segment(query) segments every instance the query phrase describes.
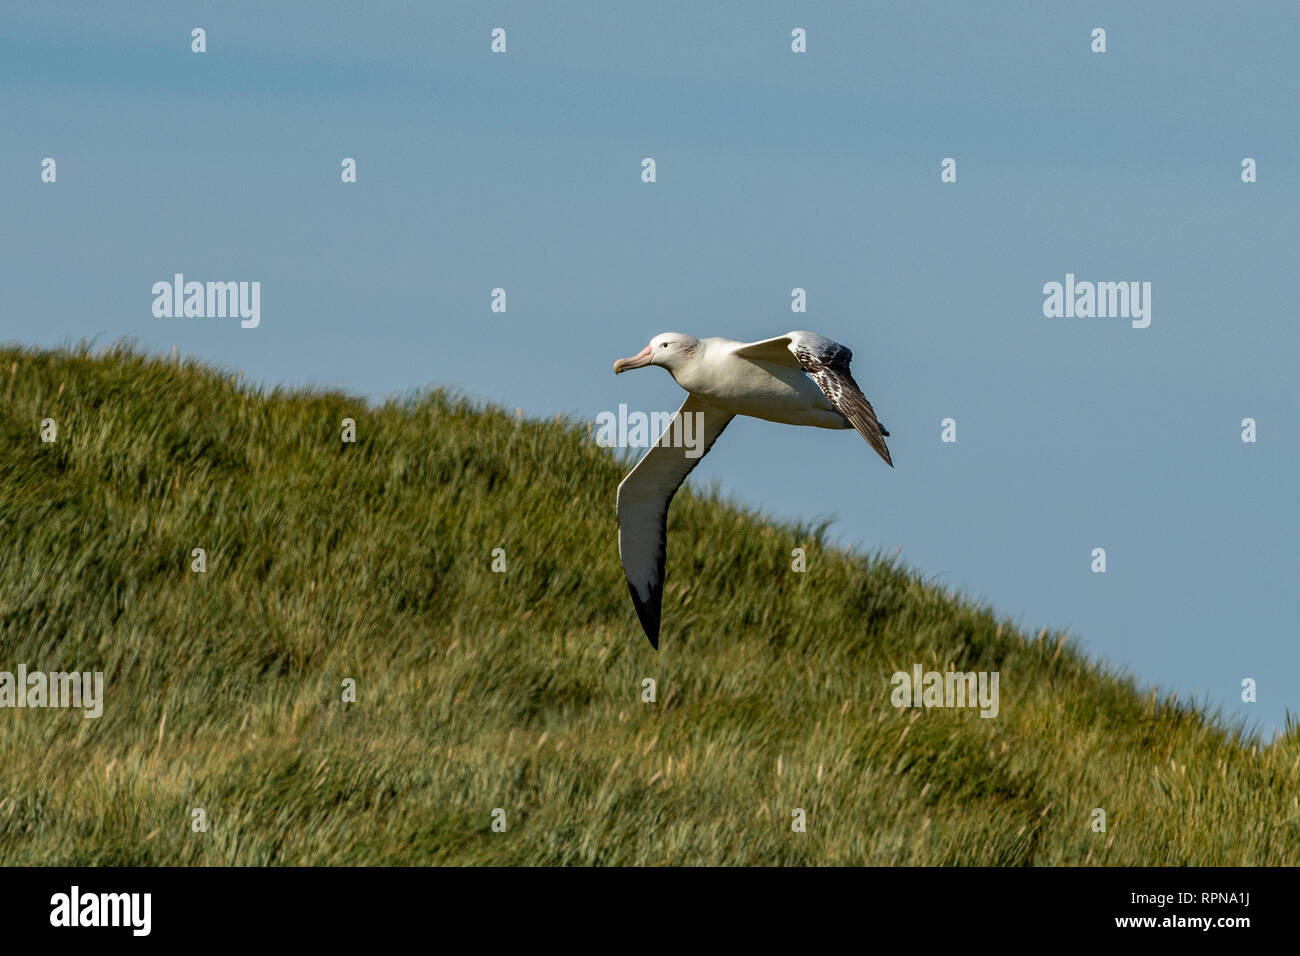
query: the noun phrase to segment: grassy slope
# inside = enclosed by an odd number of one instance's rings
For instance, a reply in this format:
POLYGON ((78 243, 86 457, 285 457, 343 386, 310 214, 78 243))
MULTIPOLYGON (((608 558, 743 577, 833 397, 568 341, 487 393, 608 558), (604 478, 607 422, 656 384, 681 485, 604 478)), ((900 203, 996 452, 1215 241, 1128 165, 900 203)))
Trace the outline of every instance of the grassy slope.
POLYGON ((612 499, 622 468, 577 425, 523 421, 435 394, 377 408, 338 393, 257 393, 206 367, 147 358, 128 350, 39 352, 0 348, 0 669, 104 669, 108 686, 102 719, 59 710, 0 710, 0 863, 155 864, 668 863, 1294 864, 1300 855, 1300 739, 1295 730, 1266 748, 1184 704, 1158 700, 1086 660, 1056 633, 1027 638, 986 610, 925 585, 914 572, 824 547, 818 529, 777 525, 684 490, 672 510, 664 650, 654 655, 637 626, 617 561, 612 499), (913 664, 1001 672, 1002 714, 891 709, 888 675, 913 664), (200 545, 210 555, 207 574, 189 572, 189 552, 200 545), (58 420, 58 444, 38 442, 40 419, 58 420), (790 573, 789 553, 807 546, 809 573, 790 573), (211 830, 191 833, 190 808, 205 807, 211 830), (342 418, 357 419, 359 442, 339 442, 342 418), (791 808, 807 809, 808 833, 791 833, 791 808), (658 680, 658 703, 641 703, 642 678, 658 680), (355 677, 360 701, 340 703, 340 684, 355 677), (1089 829, 1092 808, 1107 809, 1108 833, 1089 829), (507 574, 489 571, 495 547, 507 550, 507 574), (489 828, 495 807, 507 811, 506 833, 489 828))

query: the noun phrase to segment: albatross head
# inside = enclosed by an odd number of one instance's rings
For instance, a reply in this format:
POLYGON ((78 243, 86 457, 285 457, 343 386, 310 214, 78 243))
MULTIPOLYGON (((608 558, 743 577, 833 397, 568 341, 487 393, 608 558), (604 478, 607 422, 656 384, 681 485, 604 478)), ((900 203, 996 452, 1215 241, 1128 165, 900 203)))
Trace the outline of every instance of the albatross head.
POLYGON ((656 335, 643 350, 634 356, 617 360, 613 366, 615 374, 649 365, 657 365, 672 371, 694 356, 700 340, 680 333, 667 332, 656 335))

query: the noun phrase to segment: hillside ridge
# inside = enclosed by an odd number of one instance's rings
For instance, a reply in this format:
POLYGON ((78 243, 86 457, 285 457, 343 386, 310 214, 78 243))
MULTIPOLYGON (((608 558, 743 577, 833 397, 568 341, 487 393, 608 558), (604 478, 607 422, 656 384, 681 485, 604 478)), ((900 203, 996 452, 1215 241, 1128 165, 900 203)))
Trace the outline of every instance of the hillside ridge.
POLYGON ((930 585, 895 559, 832 548, 823 525, 770 521, 687 483, 671 509, 663 649, 655 655, 639 631, 618 563, 612 498, 625 464, 591 439, 586 422, 530 420, 435 389, 374 405, 336 391, 255 389, 230 369, 150 355, 125 343, 95 351, 87 344, 53 350, 0 347, 0 670, 103 672, 102 716, 70 709, 0 708, 0 863, 125 865, 524 864, 1295 864, 1300 856, 1300 734, 1294 724, 1268 745, 1215 712, 1147 690, 1079 652, 1062 631, 1025 635, 989 608, 930 585), (997 716, 980 717, 980 707, 901 707, 893 674, 997 673, 997 716), (806 572, 791 570, 794 548, 805 549, 806 572), (356 442, 343 442, 344 419, 354 420, 356 442))

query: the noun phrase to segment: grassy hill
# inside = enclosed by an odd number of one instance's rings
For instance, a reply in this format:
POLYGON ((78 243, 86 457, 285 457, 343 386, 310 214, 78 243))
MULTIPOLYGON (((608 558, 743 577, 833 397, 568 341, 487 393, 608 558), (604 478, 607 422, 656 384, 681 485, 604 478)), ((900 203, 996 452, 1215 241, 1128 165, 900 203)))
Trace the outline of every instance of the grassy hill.
POLYGON ((0 348, 0 670, 104 670, 107 687, 101 719, 66 710, 0 709, 0 864, 1295 864, 1300 857, 1300 735, 1295 728, 1267 747, 1189 705, 1155 697, 1077 653, 1061 634, 1022 635, 992 612, 925 584, 916 571, 828 548, 820 528, 774 524, 684 488, 672 510, 663 650, 655 655, 639 630, 618 565, 613 508, 621 463, 590 440, 585 423, 525 421, 437 393, 377 407, 335 392, 260 392, 211 367, 144 356, 129 349, 38 351, 0 348), (982 720, 974 710, 894 710, 888 677, 914 666, 1000 672, 1000 715, 982 720), (808 573, 790 571, 790 551, 807 547, 808 573), (341 419, 356 419, 357 442, 340 441, 341 419), (791 832, 792 809, 807 811, 807 833, 791 832), (39 440, 44 418, 57 421, 57 443, 39 440), (191 572, 192 549, 206 549, 207 572, 191 572), (642 703, 642 679, 657 681, 657 703, 642 703), (1090 829, 1096 807, 1107 811, 1106 833, 1090 829), (506 573, 492 573, 494 548, 505 549, 506 573), (203 808, 208 832, 192 831, 193 809, 203 808), (505 810, 506 832, 492 832, 493 809, 505 810), (356 703, 342 702, 345 680, 356 681, 356 703))

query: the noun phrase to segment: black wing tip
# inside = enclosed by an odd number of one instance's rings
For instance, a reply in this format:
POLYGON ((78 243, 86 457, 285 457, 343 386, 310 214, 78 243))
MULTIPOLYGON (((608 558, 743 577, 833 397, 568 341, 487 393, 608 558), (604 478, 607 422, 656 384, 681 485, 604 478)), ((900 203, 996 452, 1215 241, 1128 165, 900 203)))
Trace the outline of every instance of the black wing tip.
POLYGON ((653 649, 657 651, 659 647, 659 641, 661 618, 662 585, 651 585, 649 599, 643 603, 630 579, 627 584, 639 621, 653 649))

